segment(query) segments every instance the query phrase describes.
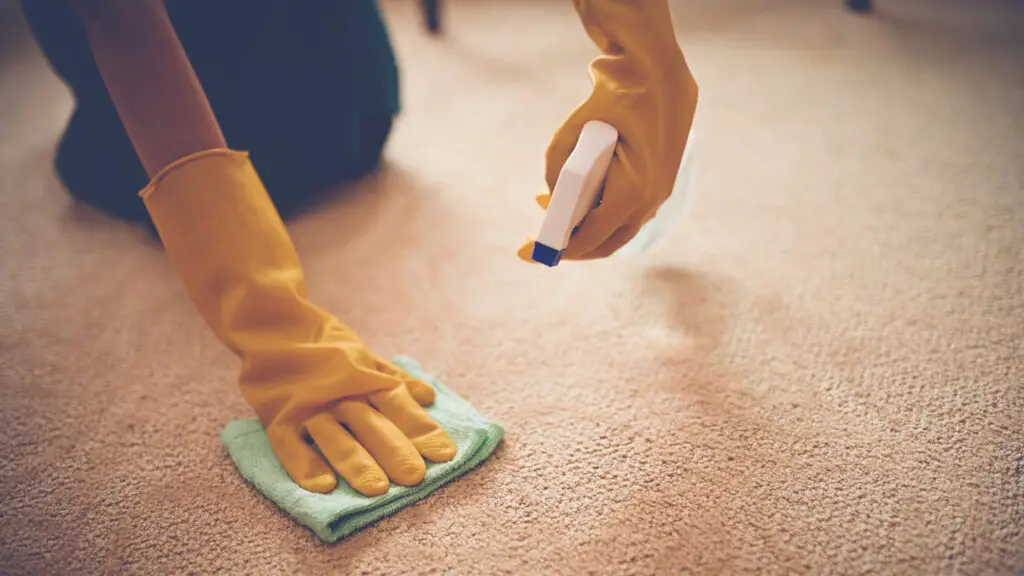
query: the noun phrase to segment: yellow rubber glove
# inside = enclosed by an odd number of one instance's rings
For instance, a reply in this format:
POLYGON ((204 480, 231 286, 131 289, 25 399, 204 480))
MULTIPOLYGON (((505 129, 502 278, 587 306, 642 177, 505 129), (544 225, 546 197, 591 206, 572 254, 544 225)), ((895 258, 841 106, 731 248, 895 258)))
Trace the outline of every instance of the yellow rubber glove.
POLYGON ((434 402, 434 390, 368 350, 354 332, 307 299, 303 272, 287 231, 246 153, 229 150, 212 150, 188 156, 165 167, 141 193, 168 253, 197 309, 220 340, 241 358, 240 390, 263 424, 274 452, 292 479, 309 491, 327 493, 338 485, 334 470, 356 490, 369 496, 385 493, 391 482, 414 486, 425 477, 425 460, 446 461, 453 459, 457 446, 420 405, 434 402))
MULTIPOLYGON (((537 202, 545 209, 560 171, 575 146, 583 125, 590 120, 603 120, 618 130, 620 138, 608 171, 600 205, 589 213, 568 243, 562 259, 587 260, 607 257, 631 240, 670 195, 687 141, 697 104, 698 88, 676 39, 667 0, 574 0, 574 5, 587 33, 603 53, 590 64, 593 91, 556 132, 546 152, 546 180, 549 191, 538 196, 537 202)), ((520 258, 532 262, 533 238, 519 249, 520 258)))

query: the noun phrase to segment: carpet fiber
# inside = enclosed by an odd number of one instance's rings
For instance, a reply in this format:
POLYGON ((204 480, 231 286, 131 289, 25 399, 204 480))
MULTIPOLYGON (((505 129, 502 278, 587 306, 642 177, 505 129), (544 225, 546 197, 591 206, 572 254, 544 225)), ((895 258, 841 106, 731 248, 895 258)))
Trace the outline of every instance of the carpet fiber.
POLYGON ((674 2, 679 34, 702 88, 697 186, 678 236, 643 261, 618 260, 548 269, 518 262, 514 249, 540 222, 532 195, 541 184, 543 149, 557 125, 586 93, 592 49, 566 0, 456 1, 448 8, 445 39, 425 36, 413 1, 384 4, 404 70, 404 114, 386 151, 389 166, 290 225, 316 301, 353 326, 381 355, 412 354, 481 412, 506 424, 505 444, 481 468, 410 508, 330 547, 284 515, 242 480, 217 438, 226 421, 253 415, 235 388, 236 363, 200 322, 163 254, 142 233, 68 202, 51 168, 53 149, 72 107, 68 94, 46 67, 8 2, 0 26, 0 355, 0 574, 197 573, 283 574, 1024 574, 1024 166, 1024 5, 1010 0, 880 0, 877 15, 845 13, 839 0, 674 2))

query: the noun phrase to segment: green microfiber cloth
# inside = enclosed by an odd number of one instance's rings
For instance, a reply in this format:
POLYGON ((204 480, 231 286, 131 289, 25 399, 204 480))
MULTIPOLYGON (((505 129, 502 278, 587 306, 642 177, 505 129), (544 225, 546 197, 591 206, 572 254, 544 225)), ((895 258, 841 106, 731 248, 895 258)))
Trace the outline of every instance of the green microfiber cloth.
POLYGON ((260 422, 256 419, 235 420, 228 423, 221 435, 221 440, 243 477, 284 511, 309 528, 324 542, 336 542, 376 521, 424 498, 442 486, 471 470, 492 454, 503 438, 504 429, 501 424, 483 417, 467 402, 422 369, 418 362, 408 357, 394 358, 395 364, 433 386, 437 391, 436 402, 425 410, 442 425, 456 444, 458 449, 456 457, 448 463, 428 463, 425 480, 415 487, 392 486, 386 494, 367 498, 354 490, 341 478, 338 488, 329 494, 319 494, 304 490, 289 477, 273 453, 260 422))

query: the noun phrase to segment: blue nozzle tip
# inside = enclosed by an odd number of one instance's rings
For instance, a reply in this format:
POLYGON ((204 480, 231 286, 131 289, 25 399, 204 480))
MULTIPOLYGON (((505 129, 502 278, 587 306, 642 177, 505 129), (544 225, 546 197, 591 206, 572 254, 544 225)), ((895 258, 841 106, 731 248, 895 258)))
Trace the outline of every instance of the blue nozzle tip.
POLYGON ((535 242, 532 254, 532 259, 537 262, 545 265, 549 267, 554 267, 558 265, 565 250, 557 250, 539 242, 535 242))

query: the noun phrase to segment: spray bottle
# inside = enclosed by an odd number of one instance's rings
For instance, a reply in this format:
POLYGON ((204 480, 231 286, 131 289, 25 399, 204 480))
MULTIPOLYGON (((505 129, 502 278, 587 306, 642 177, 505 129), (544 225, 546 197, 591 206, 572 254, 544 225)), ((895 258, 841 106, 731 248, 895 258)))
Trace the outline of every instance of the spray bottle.
MULTIPOLYGON (((541 228, 535 239, 532 260, 551 267, 557 266, 572 234, 586 216, 600 201, 600 193, 618 141, 618 130, 603 121, 590 121, 584 125, 576 146, 563 166, 555 185, 541 228)), ((695 138, 691 131, 670 196, 660 207, 656 216, 647 222, 632 240, 616 252, 616 256, 638 256, 669 236, 679 223, 685 202, 693 183, 695 138)))

